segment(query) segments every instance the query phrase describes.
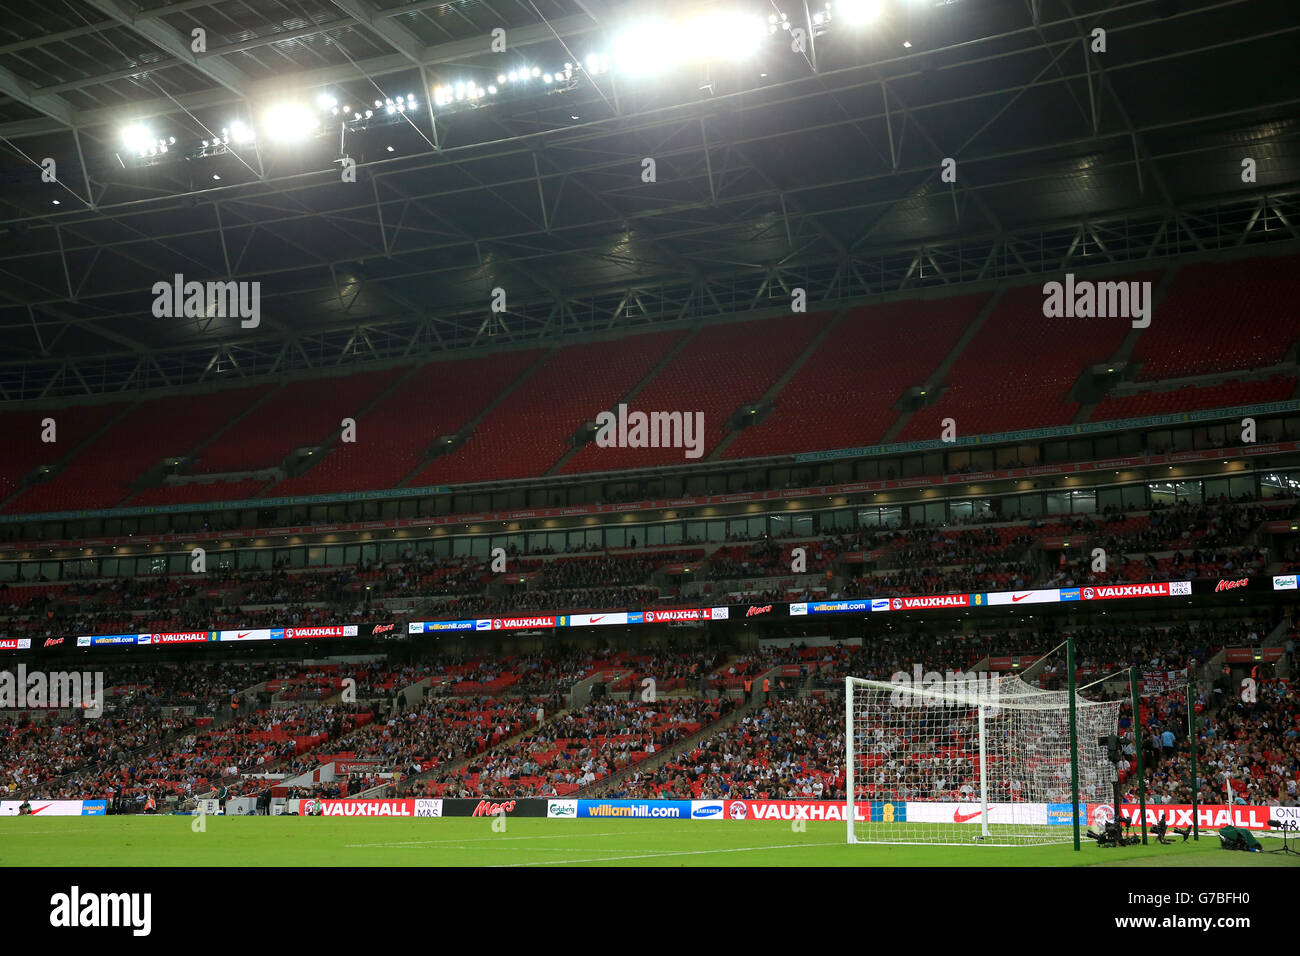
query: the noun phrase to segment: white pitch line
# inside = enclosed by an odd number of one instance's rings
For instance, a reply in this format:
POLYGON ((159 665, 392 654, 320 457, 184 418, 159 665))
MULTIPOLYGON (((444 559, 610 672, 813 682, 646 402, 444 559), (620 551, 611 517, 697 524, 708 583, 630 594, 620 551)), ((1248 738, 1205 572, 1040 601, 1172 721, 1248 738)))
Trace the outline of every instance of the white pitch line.
MULTIPOLYGON (((617 836, 626 835, 626 831, 582 834, 573 833, 544 835, 503 837, 499 836, 488 836, 481 839, 485 843, 519 840, 574 839, 582 839, 590 837, 617 836)), ((365 844, 348 844, 343 848, 371 848, 417 846, 465 843, 467 838, 463 836, 453 839, 414 841, 407 841, 365 844)), ((474 842, 472 836, 469 841, 474 842)))
POLYGON ((686 851, 674 851, 626 856, 550 861, 543 861, 515 864, 495 864, 493 868, 506 867, 551 866, 581 863, 603 863, 627 860, 674 857, 686 855, 700 855, 747 852, 762 850, 841 845, 843 841, 757 846, 751 847, 686 851))
MULTIPOLYGON (((539 847, 535 846, 509 847, 496 846, 491 848, 492 853, 508 852, 601 852, 590 848, 580 847, 539 847)), ((439 846, 439 850, 461 850, 477 852, 481 853, 488 849, 483 844, 463 845, 444 845, 439 846)), ((398 846, 397 848, 405 848, 416 849, 421 848, 416 846, 398 846)), ((619 852, 613 849, 607 852, 619 852)))

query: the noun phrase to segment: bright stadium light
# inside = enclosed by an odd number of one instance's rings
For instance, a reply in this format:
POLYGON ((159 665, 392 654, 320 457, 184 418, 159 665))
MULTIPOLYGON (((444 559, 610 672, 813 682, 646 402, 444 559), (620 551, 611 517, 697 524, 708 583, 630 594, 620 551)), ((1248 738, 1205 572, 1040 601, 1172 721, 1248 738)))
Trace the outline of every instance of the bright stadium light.
MULTIPOLYGON (((686 35, 688 49, 695 60, 741 60, 753 55, 758 51, 766 33, 766 26, 761 19, 751 14, 734 11, 722 11, 699 15, 688 21, 686 35)), ((787 30, 789 22, 783 21, 787 30)))
POLYGON ((761 16, 737 11, 717 11, 695 16, 682 23, 652 21, 635 26, 615 39, 612 56, 587 57, 588 73, 602 72, 611 65, 620 72, 633 75, 652 75, 670 71, 687 62, 740 61, 756 53, 773 25, 761 16))
POLYGON ((337 106, 337 99, 326 93, 320 93, 317 98, 317 106, 323 111, 328 111, 337 106))
POLYGON ((837 19, 850 26, 863 26, 871 24, 879 18, 883 5, 882 0, 835 0, 833 10, 837 19))
POLYGON ((124 129, 121 135, 124 149, 137 155, 144 155, 155 141, 152 131, 142 125, 134 125, 124 129))
POLYGON ((237 144, 242 144, 251 141, 254 137, 253 130, 241 121, 236 120, 232 121, 228 129, 230 138, 237 144))
POLYGON ((318 123, 316 115, 303 105, 295 103, 284 103, 272 107, 265 115, 264 124, 266 131, 275 139, 282 142, 291 142, 303 140, 309 136, 316 130, 318 123))
POLYGON ((613 46, 613 61, 616 69, 623 73, 634 76, 644 76, 653 75, 671 68, 678 52, 680 41, 678 33, 667 22, 651 21, 634 27, 616 37, 613 46))

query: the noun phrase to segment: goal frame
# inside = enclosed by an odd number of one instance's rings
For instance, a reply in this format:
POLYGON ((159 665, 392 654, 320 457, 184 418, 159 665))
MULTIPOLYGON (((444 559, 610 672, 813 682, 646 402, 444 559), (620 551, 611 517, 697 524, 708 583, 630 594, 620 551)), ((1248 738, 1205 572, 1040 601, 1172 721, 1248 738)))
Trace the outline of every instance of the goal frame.
MULTIPOLYGON (((857 738, 855 724, 855 691, 859 685, 868 685, 881 690, 888 682, 845 675, 845 813, 846 837, 849 844, 876 842, 860 839, 856 827, 857 805, 868 801, 859 801, 856 796, 857 738)), ((1067 692, 1044 692, 1045 695, 1060 693, 1062 716, 1068 719, 1068 756, 1070 768, 1069 796, 1075 809, 1073 813, 1074 845, 1078 849, 1080 791, 1079 780, 1078 702, 1072 673, 1067 692)), ((977 842, 991 840, 988 771, 989 746, 986 723, 986 703, 972 701, 972 709, 976 711, 976 722, 979 753, 979 792, 978 796, 980 833, 977 842)), ((895 845, 914 842, 918 845, 936 845, 928 841, 905 841, 892 841, 895 845)), ((1031 685, 1025 685, 1027 690, 1038 691, 1031 685)), ((985 845, 1006 845, 1001 842, 985 845)))

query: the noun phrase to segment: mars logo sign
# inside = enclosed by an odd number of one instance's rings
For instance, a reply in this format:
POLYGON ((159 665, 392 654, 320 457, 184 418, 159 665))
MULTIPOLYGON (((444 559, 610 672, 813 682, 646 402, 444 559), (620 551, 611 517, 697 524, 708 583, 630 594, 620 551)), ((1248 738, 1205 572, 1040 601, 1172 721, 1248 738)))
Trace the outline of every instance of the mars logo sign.
POLYGON ((516 806, 516 801, 507 801, 499 803, 484 800, 479 802, 470 815, 474 817, 493 816, 500 814, 507 814, 513 812, 516 806))
POLYGON ((746 617, 750 617, 770 613, 772 610, 772 605, 767 605, 765 606, 758 606, 749 608, 746 613, 746 617))
POLYGON ((1247 586, 1249 578, 1243 578, 1235 581, 1222 580, 1216 585, 1215 592, 1219 592, 1243 587, 1247 586))

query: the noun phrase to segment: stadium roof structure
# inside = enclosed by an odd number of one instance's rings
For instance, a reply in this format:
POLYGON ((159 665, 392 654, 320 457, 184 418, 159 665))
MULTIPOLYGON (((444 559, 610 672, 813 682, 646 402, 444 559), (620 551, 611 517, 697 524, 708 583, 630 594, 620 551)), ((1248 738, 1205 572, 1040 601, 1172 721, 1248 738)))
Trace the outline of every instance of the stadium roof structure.
POLYGON ((714 6, 570 0, 58 0, 8 10, 0 35, 0 401, 50 399, 202 383, 461 350, 529 345, 782 306, 802 287, 811 306, 1101 265, 1132 271, 1134 262, 1300 238, 1300 74, 1294 67, 1300 8, 1291 0, 884 0, 873 23, 855 25, 871 1, 730 0, 726 6, 771 24, 746 57, 721 63, 707 52, 739 45, 724 20, 693 21, 714 6), (188 280, 261 282, 262 324, 244 329, 237 317, 155 318, 151 287, 180 273, 188 280), (287 103, 319 108, 297 143, 274 142, 301 114, 268 112, 287 103), (496 288, 506 290, 506 312, 488 308, 496 288), (943 179, 943 159, 956 160, 956 182, 943 179), (1242 181, 1245 158, 1255 160, 1255 181, 1242 181), (792 50, 794 29, 804 29, 804 50, 792 50), (620 56, 650 75, 628 76, 620 56), (56 182, 41 179, 52 158, 56 182))

